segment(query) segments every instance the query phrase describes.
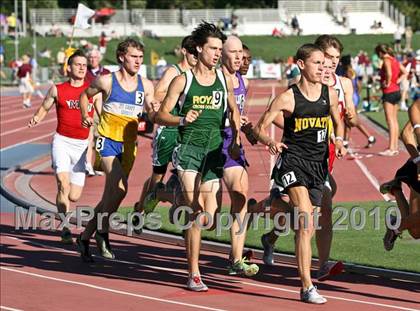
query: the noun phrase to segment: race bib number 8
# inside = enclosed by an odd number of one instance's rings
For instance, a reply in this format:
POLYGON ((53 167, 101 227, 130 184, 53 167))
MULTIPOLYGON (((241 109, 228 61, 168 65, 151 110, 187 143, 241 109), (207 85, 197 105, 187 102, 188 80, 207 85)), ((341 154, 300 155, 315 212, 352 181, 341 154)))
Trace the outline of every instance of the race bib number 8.
POLYGON ((213 91, 213 108, 215 109, 219 109, 221 106, 223 98, 223 91, 213 91))
POLYGON ((106 138, 101 136, 97 138, 95 146, 96 151, 98 151, 98 152, 103 150, 105 143, 106 138))
POLYGON ((318 143, 323 142, 327 141, 326 140, 327 133, 327 129, 322 129, 317 132, 317 141, 318 143))
POLYGON ((292 171, 285 174, 281 177, 282 182, 284 187, 286 187, 296 182, 297 180, 294 172, 292 171))

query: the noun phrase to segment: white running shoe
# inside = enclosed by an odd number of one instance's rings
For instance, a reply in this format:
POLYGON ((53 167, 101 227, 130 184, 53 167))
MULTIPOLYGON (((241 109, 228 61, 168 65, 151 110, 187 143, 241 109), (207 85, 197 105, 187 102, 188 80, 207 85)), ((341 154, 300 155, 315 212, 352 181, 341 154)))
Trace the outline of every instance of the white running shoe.
POLYGON ((192 291, 199 292, 204 292, 208 291, 208 287, 203 283, 199 274, 191 274, 193 275, 189 276, 187 284, 187 288, 192 291))
POLYGON ((90 176, 94 176, 96 175, 91 163, 86 163, 85 166, 85 170, 87 175, 90 176))
POLYGON ((317 292, 317 288, 316 286, 312 286, 306 290, 301 289, 300 294, 300 300, 306 303, 319 304, 323 304, 327 302, 327 299, 326 299, 317 292))

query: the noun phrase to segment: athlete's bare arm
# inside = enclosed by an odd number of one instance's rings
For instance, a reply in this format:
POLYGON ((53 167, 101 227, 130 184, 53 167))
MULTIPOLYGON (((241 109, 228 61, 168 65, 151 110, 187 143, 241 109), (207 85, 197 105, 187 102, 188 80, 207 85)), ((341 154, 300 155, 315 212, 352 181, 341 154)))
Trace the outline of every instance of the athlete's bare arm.
POLYGON ((102 111, 102 102, 103 104, 102 97, 102 93, 97 93, 93 98, 94 103, 94 107, 98 116, 100 116, 102 111))
POLYGON ((346 112, 345 117, 348 124, 352 127, 357 126, 359 122, 358 119, 355 107, 353 100, 353 86, 352 82, 349 78, 345 77, 340 77, 340 80, 342 84, 344 93, 345 108, 346 112))
POLYGON ((106 75, 102 75, 95 79, 88 88, 81 93, 80 98, 80 107, 82 118, 82 126, 86 127, 90 127, 93 123, 93 118, 89 117, 88 110, 89 99, 100 93, 102 94, 102 100, 106 100, 111 92, 112 84, 112 77, 111 73, 106 75))
POLYGON ((154 95, 154 87, 152 82, 146 78, 142 78, 143 88, 144 86, 145 98, 145 110, 150 121, 153 122, 157 112, 159 109, 159 102, 155 100, 154 95))
POLYGON ((242 79, 244 83, 245 88, 248 92, 249 86, 249 80, 247 78, 243 77, 242 78, 242 79))
POLYGON ((186 81, 185 75, 180 75, 173 79, 169 87, 168 92, 155 118, 155 121, 157 124, 169 126, 176 126, 181 125, 182 120, 182 125, 186 126, 190 123, 194 122, 198 117, 202 111, 189 110, 186 116, 182 118, 182 117, 172 115, 171 112, 175 106, 177 102, 179 97, 183 91, 186 81))
POLYGON ((415 137, 415 135, 413 135, 413 127, 410 121, 408 121, 405 125, 401 133, 401 138, 407 150, 411 157, 412 158, 416 158, 419 154, 418 150, 417 149, 417 145, 415 137))
POLYGON ((386 78, 385 79, 383 87, 387 88, 388 87, 390 86, 391 82, 392 74, 391 61, 389 58, 385 58, 383 62, 383 67, 385 71, 386 74, 385 75, 386 78))
POLYGON ((417 99, 412 105, 409 109, 409 118, 413 128, 416 127, 414 130, 414 134, 416 137, 418 147, 420 144, 420 99, 417 99))
POLYGON ((405 67, 400 63, 399 62, 400 74, 396 82, 398 84, 402 81, 408 77, 408 73, 405 67))
POLYGON ((344 125, 340 117, 338 107, 338 96, 335 90, 331 87, 329 87, 330 110, 330 114, 333 122, 335 136, 336 138, 335 143, 335 147, 336 155, 338 158, 342 158, 346 153, 347 152, 343 145, 344 125))
POLYGON ((56 102, 57 96, 57 89, 55 85, 53 85, 49 90, 45 98, 44 99, 42 104, 35 113, 31 119, 28 124, 28 127, 32 127, 36 125, 44 119, 48 112, 51 108, 56 102))
POLYGON ((240 143, 240 138, 239 133, 241 126, 241 122, 240 113, 234 96, 234 92, 233 83, 231 79, 226 79, 227 87, 227 101, 230 113, 229 117, 230 125, 233 131, 233 140, 239 147, 240 143))
POLYGON ((295 106, 293 93, 292 89, 287 90, 289 91, 284 92, 276 97, 272 102, 269 107, 264 113, 257 124, 254 129, 254 134, 257 139, 262 143, 270 147, 270 153, 274 154, 281 152, 282 148, 287 146, 282 143, 274 141, 267 134, 266 130, 275 120, 279 115, 283 113, 290 114, 293 112, 295 106))
POLYGON ((173 67, 171 66, 166 70, 156 86, 154 96, 157 101, 162 102, 164 99, 168 91, 169 86, 172 80, 178 75, 177 70, 173 67))

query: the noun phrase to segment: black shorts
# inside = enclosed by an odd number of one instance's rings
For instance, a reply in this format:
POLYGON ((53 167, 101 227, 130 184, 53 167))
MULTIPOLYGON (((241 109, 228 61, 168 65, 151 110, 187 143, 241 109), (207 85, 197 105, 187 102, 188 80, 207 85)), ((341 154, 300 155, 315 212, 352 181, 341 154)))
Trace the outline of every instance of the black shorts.
POLYGON ((326 160, 321 162, 307 160, 287 153, 282 156, 280 167, 273 172, 273 178, 276 184, 286 189, 286 193, 289 188, 297 186, 303 186, 307 188, 309 193, 310 199, 313 206, 321 206, 323 190, 328 173, 328 165, 326 160))
POLYGON ((396 180, 406 183, 409 186, 415 191, 420 194, 420 182, 418 181, 417 174, 417 165, 410 159, 399 169, 397 171, 395 177, 396 180))
POLYGON ((391 93, 383 94, 382 99, 383 102, 388 102, 392 104, 399 104, 399 103, 401 99, 401 93, 400 91, 396 91, 391 93))

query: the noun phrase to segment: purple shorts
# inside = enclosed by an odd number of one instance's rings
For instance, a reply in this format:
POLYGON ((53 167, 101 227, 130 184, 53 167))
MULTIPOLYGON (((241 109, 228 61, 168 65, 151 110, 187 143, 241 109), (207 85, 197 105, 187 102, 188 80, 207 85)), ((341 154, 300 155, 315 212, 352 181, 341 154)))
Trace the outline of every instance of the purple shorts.
POLYGON ((224 137, 222 153, 226 156, 226 161, 224 167, 224 169, 232 167, 239 166, 244 167, 249 166, 245 158, 244 150, 242 144, 240 150, 240 155, 239 159, 235 160, 232 159, 229 154, 228 150, 233 140, 232 130, 229 126, 229 128, 225 128, 224 131, 223 137, 224 137))

